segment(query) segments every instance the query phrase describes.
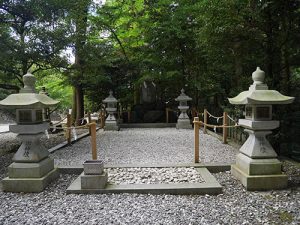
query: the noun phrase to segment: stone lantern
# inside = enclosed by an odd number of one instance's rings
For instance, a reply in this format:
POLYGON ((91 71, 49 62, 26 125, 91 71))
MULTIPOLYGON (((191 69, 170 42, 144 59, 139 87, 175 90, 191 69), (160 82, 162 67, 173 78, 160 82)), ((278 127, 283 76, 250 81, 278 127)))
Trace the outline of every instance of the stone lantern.
POLYGON ((16 109, 16 122, 18 123, 9 126, 9 130, 14 133, 17 133, 22 142, 20 147, 13 157, 13 163, 8 168, 8 176, 2 180, 3 188, 4 191, 17 192, 40 192, 53 180, 58 177, 58 173, 56 169, 54 169, 54 160, 48 157, 49 153, 47 149, 41 145, 40 138, 49 127, 49 123, 43 120, 43 110, 50 107, 56 106, 59 102, 52 99, 44 94, 37 94, 35 88, 35 83, 36 79, 32 74, 28 73, 23 76, 24 88, 22 88, 18 94, 12 94, 0 102, 0 107, 5 108, 16 109))
POLYGON ((114 114, 117 112, 117 106, 118 100, 113 96, 113 92, 111 90, 109 93, 109 96, 103 100, 103 103, 106 103, 106 110, 108 114, 108 116, 105 121, 105 125, 104 130, 116 130, 118 131, 120 129, 114 114))
POLYGON ((180 110, 180 114, 178 118, 178 120, 176 126, 177 129, 191 129, 192 127, 190 120, 187 114, 187 110, 189 109, 188 103, 187 102, 192 100, 192 98, 191 98, 184 93, 185 92, 184 89, 181 89, 181 94, 174 100, 176 101, 180 102, 179 103, 178 109, 180 110))
POLYGON ((289 104, 294 101, 294 97, 285 96, 274 90, 268 90, 268 86, 264 83, 265 73, 258 67, 252 75, 253 82, 248 91, 244 91, 234 98, 229 98, 230 104, 245 105, 245 119, 239 119, 239 125, 243 126, 249 135, 249 137, 240 149, 236 160, 236 164, 232 166, 231 173, 240 180, 247 190, 260 190, 281 189, 287 187, 287 176, 281 172, 281 162, 277 159, 277 155, 276 153, 266 138, 266 135, 271 134, 271 130, 279 127, 279 121, 272 120, 272 105, 279 104, 289 104))

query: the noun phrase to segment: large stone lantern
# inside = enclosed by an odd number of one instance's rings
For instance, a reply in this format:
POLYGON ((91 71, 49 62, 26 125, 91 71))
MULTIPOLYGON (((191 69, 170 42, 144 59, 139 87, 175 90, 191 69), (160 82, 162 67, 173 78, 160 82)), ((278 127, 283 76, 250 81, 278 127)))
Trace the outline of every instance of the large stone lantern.
POLYGON ((16 109, 16 122, 18 123, 9 126, 9 130, 14 133, 17 133, 22 142, 20 147, 13 157, 13 163, 8 168, 8 177, 4 178, 2 181, 4 191, 17 192, 40 192, 54 179, 58 177, 58 173, 56 169, 54 169, 54 160, 48 157, 49 153, 47 149, 41 145, 40 138, 49 127, 49 123, 43 120, 43 110, 58 104, 59 102, 52 99, 44 94, 37 94, 35 88, 36 77, 29 73, 23 76, 24 88, 22 88, 18 94, 12 94, 0 102, 0 107, 5 108, 16 109))
POLYGON ((288 104, 294 102, 294 97, 285 96, 274 90, 268 90, 268 86, 264 83, 265 73, 258 67, 252 75, 253 82, 248 91, 244 91, 234 98, 229 98, 230 104, 245 105, 245 119, 239 119, 239 124, 247 129, 244 130, 249 134, 249 137, 240 149, 236 160, 236 164, 232 166, 231 173, 240 180, 247 190, 260 190, 281 189, 287 187, 287 176, 281 172, 281 162, 277 159, 277 155, 276 153, 266 138, 266 135, 271 134, 271 130, 279 127, 279 121, 272 120, 272 105, 279 104, 288 104))
POLYGON ((118 100, 113 96, 113 92, 111 90, 109 93, 109 96, 103 100, 104 101, 102 102, 107 104, 106 109, 108 116, 105 121, 105 125, 104 130, 116 130, 118 131, 120 129, 114 114, 117 112, 117 106, 118 100))
POLYGON ((188 103, 187 102, 192 100, 193 99, 186 95, 184 89, 181 89, 181 94, 174 100, 176 101, 180 102, 179 103, 178 109, 180 110, 180 114, 177 121, 176 128, 179 129, 191 129, 192 127, 190 120, 187 114, 187 110, 189 109, 188 103))

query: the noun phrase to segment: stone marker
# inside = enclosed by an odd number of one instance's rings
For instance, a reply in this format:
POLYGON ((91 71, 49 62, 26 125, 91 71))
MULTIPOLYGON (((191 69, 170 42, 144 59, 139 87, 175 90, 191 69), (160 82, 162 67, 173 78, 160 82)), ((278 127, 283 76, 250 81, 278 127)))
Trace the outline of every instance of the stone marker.
POLYGON ((110 90, 109 95, 106 99, 102 100, 104 101, 102 102, 107 104, 106 110, 108 114, 107 119, 106 117, 105 123, 104 130, 108 131, 109 130, 113 130, 117 131, 121 129, 120 128, 118 124, 114 114, 117 112, 117 104, 118 100, 113 96, 113 92, 111 91, 110 90))
POLYGON ((43 110, 50 107, 53 107, 59 103, 44 94, 37 94, 35 90, 35 83, 36 79, 32 74, 28 73, 23 76, 24 88, 21 89, 19 94, 12 94, 0 102, 0 107, 16 109, 16 118, 17 124, 11 125, 9 126, 9 130, 14 133, 18 133, 18 137, 22 140, 22 144, 13 157, 13 163, 8 168, 8 176, 2 180, 3 188, 4 191, 17 192, 40 192, 53 180, 59 176, 58 172, 54 167, 54 160, 48 157, 49 153, 46 148, 41 145, 40 138, 49 127, 49 123, 43 120, 43 110))
POLYGON ((236 164, 232 166, 231 173, 240 180, 247 190, 260 190, 281 189, 287 187, 287 176, 281 172, 281 162, 277 159, 277 155, 276 153, 266 138, 266 135, 271 134, 271 130, 279 127, 279 121, 272 120, 272 104, 288 104, 294 102, 294 97, 285 96, 274 90, 268 90, 268 86, 264 82, 265 73, 258 67, 256 71, 252 74, 253 84, 250 86, 248 91, 244 91, 234 98, 229 98, 229 103, 234 104, 245 105, 245 119, 239 119, 239 125, 246 127, 245 131, 249 133, 249 137, 240 149, 236 160, 236 164))
POLYGON ((177 121, 176 128, 179 129, 192 129, 192 124, 191 126, 190 120, 186 112, 189 108, 187 102, 192 100, 192 98, 191 98, 184 93, 184 89, 181 89, 181 94, 174 100, 176 101, 180 102, 179 103, 178 109, 180 110, 180 114, 177 121))

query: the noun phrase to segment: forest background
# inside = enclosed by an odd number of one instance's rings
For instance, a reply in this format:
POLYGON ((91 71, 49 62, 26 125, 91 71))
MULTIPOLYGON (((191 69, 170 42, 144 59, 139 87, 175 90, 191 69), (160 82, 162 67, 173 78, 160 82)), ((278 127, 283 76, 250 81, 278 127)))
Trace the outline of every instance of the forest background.
POLYGON ((81 119, 85 111, 98 111, 109 90, 113 90, 115 96, 126 109, 139 103, 139 87, 146 81, 155 82, 159 101, 166 103, 170 107, 176 107, 174 100, 179 94, 181 88, 185 88, 187 94, 193 98, 192 105, 201 111, 205 108, 216 114, 226 111, 237 117, 241 116, 241 109, 230 105, 227 99, 248 88, 252 82, 251 75, 258 65, 266 72, 266 82, 271 89, 275 89, 286 95, 296 96, 295 103, 287 107, 275 107, 274 118, 284 121, 283 130, 276 141, 294 144, 288 145, 289 151, 300 150, 300 141, 295 135, 300 129, 300 5, 300 0, 115 0, 107 0, 101 3, 90 0, 45 0, 0 0, 0 99, 19 90, 22 85, 22 76, 31 71, 38 79, 38 90, 44 85, 51 97, 61 101, 60 106, 62 110, 72 107, 73 118, 81 119))

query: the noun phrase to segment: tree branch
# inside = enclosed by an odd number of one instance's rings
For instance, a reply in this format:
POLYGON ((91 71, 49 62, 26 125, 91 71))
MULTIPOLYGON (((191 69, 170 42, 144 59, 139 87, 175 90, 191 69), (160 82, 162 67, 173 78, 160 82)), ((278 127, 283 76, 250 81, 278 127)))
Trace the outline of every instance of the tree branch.
POLYGON ((18 92, 19 92, 20 88, 20 87, 16 85, 4 84, 0 84, 0 88, 8 90, 14 90, 18 92))

